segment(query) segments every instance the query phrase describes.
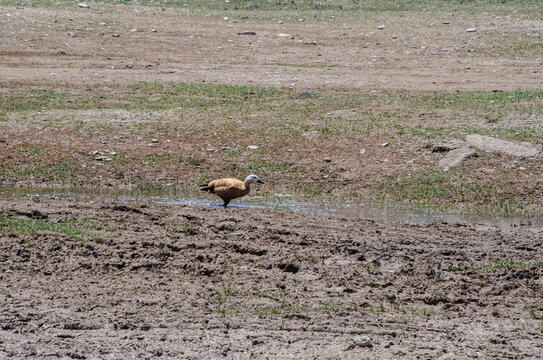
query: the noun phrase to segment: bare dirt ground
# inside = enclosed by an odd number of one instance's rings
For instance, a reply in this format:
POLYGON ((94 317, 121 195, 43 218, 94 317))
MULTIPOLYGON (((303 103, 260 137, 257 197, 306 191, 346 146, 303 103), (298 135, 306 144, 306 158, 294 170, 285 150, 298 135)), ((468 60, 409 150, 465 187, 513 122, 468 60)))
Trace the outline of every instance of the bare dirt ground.
POLYGON ((23 235, 1 234, 0 331, 1 357, 117 359, 122 358, 327 358, 331 359, 392 358, 456 359, 461 358, 542 358, 541 332, 543 311, 541 250, 542 233, 531 229, 506 230, 467 224, 406 224, 319 218, 261 211, 212 209, 176 206, 133 206, 55 201, 3 200, 0 204, 0 216, 24 222, 62 223, 74 218, 91 232, 75 238, 49 231, 23 235), (357 346, 367 342, 370 337, 371 347, 357 346))
POLYGON ((515 13, 505 11, 502 17, 492 11, 466 15, 460 5, 453 13, 424 12, 400 14, 371 12, 358 17, 332 12, 250 12, 192 11, 172 8, 147 7, 95 4, 89 9, 77 9, 75 4, 65 10, 24 8, 8 9, 10 16, 4 19, 8 36, 0 47, 0 54, 9 61, 3 61, 0 68, 4 78, 16 82, 66 82, 75 84, 146 81, 201 81, 236 84, 255 84, 267 86, 295 86, 301 89, 313 89, 320 86, 370 89, 461 90, 487 90, 539 89, 542 59, 534 54, 543 27, 538 19, 519 19, 515 13), (237 35, 244 31, 253 31, 257 35, 237 35), (469 28, 476 28, 476 33, 465 32, 469 28), (508 46, 518 40, 517 46, 508 46))
MULTIPOLYGON (((482 152, 447 174, 433 172, 443 155, 431 150, 436 143, 460 139, 473 132, 543 145, 541 101, 541 8, 528 13, 509 4, 477 11, 457 7, 444 11, 371 12, 313 11, 230 11, 132 6, 90 2, 90 9, 62 3, 35 8, 12 2, 0 10, 0 187, 141 189, 162 191, 196 186, 200 181, 217 176, 244 176, 255 171, 267 184, 253 191, 264 195, 351 196, 374 200, 387 193, 398 203, 428 201, 461 209, 470 206, 506 212, 543 212, 543 159, 482 152), (270 96, 258 87, 243 93, 248 102, 221 104, 237 98, 227 92, 191 98, 190 89, 176 92, 155 82, 255 86, 276 89, 270 96), (324 98, 293 100, 293 96, 307 90, 324 98), (112 158, 98 161, 94 150, 112 158), (176 103, 180 93, 191 106, 176 103), (247 145, 258 145, 258 151, 247 151, 247 145), (162 98, 170 90, 174 101, 162 98)), ((358 359, 363 358, 542 358, 543 352, 542 232, 535 229, 504 229, 474 224, 411 224, 333 219, 262 211, 19 199, 0 199, 0 358, 187 358, 191 359, 300 358, 358 359)))

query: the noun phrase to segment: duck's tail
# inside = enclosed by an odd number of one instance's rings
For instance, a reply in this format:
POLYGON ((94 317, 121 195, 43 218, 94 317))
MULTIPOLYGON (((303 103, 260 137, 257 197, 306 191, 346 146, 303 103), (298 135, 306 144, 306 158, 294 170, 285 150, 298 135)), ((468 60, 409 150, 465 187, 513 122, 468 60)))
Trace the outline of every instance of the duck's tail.
POLYGON ((212 181, 206 181, 206 183, 201 185, 200 184, 201 191, 207 191, 211 193, 215 194, 214 184, 212 184, 212 181))

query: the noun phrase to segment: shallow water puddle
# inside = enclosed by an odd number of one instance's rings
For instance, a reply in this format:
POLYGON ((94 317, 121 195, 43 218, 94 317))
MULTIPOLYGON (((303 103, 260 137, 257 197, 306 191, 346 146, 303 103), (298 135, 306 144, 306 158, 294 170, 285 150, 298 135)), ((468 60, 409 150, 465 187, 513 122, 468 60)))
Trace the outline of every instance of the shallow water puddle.
MULTIPOLYGON (((448 222, 453 223, 462 222, 489 225, 494 225, 504 228, 512 228, 527 227, 537 229, 543 229, 543 217, 505 216, 487 216, 479 214, 461 214, 425 211, 408 210, 396 208, 372 206, 350 202, 328 202, 296 198, 289 196, 278 195, 274 197, 264 197, 250 196, 237 200, 228 207, 232 209, 259 209, 299 213, 312 215, 353 219, 378 220, 417 223, 448 222)), ((35 198, 50 198, 75 201, 96 201, 122 203, 137 203, 146 202, 156 204, 200 206, 218 208, 222 208, 222 200, 205 193, 186 191, 163 195, 151 195, 134 192, 115 192, 86 190, 71 191, 60 189, 36 189, 0 188, 0 198, 22 198, 26 197, 35 198)))

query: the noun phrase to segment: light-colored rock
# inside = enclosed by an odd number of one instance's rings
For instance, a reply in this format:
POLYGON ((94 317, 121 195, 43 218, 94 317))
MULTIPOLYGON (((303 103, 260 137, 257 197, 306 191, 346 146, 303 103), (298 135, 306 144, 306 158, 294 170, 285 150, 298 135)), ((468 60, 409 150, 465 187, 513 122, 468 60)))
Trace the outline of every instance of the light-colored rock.
POLYGON ((247 149, 251 150, 255 150, 258 149, 258 146, 254 145, 251 145, 247 146, 247 149))
POLYGON ((359 153, 361 154, 359 155, 364 155, 366 153, 366 149, 364 148, 362 149, 361 149, 359 153))
POLYGON ((89 8, 90 6, 88 4, 84 3, 80 3, 77 5, 81 8, 89 8))
POLYGON ((357 347, 367 347, 372 348, 373 346, 371 338, 370 338, 367 336, 363 336, 359 338, 354 340, 352 344, 350 344, 346 351, 351 350, 357 347))
POLYGON ((284 33, 281 33, 277 34, 277 36, 282 37, 291 37, 291 35, 289 34, 284 33))
POLYGON ((456 166, 462 162, 470 157, 474 156, 476 154, 475 150, 466 147, 462 147, 449 151, 439 162, 439 167, 446 171, 448 171, 452 167, 456 166))
POLYGON ((520 157, 534 157, 540 155, 540 150, 532 144, 524 142, 520 143, 503 140, 497 138, 474 134, 466 136, 466 142, 472 147, 488 151, 494 151, 520 157))
POLYGON ((465 31, 470 32, 476 32, 476 29, 474 28, 469 28, 465 31))

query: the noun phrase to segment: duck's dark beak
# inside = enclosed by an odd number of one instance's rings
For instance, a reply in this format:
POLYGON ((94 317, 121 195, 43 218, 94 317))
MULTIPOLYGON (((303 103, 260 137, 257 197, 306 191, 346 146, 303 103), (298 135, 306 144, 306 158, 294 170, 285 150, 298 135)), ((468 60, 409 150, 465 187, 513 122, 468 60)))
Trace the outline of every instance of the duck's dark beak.
POLYGON ((259 179, 257 182, 257 183, 264 184, 264 182, 259 179))

